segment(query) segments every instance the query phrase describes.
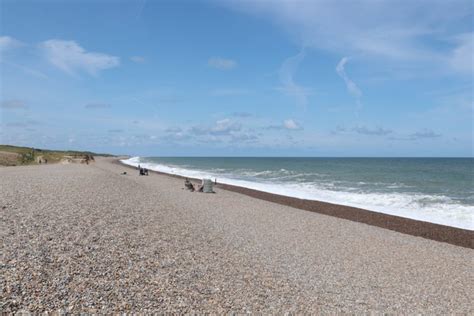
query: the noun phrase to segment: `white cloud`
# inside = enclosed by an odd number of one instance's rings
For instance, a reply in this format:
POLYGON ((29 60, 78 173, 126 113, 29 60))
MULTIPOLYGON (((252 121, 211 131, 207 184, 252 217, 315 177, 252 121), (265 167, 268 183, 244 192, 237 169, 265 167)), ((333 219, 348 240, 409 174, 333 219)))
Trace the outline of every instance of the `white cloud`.
POLYGON ((346 63, 348 62, 348 58, 347 57, 343 57, 336 67, 336 71, 338 74, 344 81, 346 85, 348 92, 355 98, 356 98, 357 105, 360 106, 360 99, 362 96, 362 92, 354 82, 350 79, 346 73, 345 68, 346 63))
POLYGON ((23 46, 24 44, 20 41, 16 39, 9 36, 0 36, 0 53, 2 53, 9 50, 23 46))
POLYGON ((133 56, 129 59, 132 61, 136 63, 145 63, 146 61, 145 57, 141 56, 133 56))
POLYGON ((163 137, 163 140, 168 141, 185 141, 191 139, 191 135, 180 129, 178 132, 177 128, 175 131, 170 131, 172 130, 166 131, 166 135, 163 137))
POLYGON ((163 136, 163 140, 185 142, 193 140, 194 142, 203 143, 231 143, 237 141, 249 143, 256 141, 259 138, 250 131, 252 130, 244 130, 241 123, 232 119, 226 118, 217 121, 209 125, 203 125, 191 126, 190 128, 172 127, 165 129, 165 135, 163 136))
POLYGON ((454 70, 464 70, 464 66, 458 67, 456 56, 463 56, 462 60, 466 61, 465 55, 469 50, 469 46, 462 43, 452 50, 439 48, 449 44, 449 39, 459 34, 459 21, 473 17, 472 0, 456 0, 452 1, 436 0, 429 1, 369 0, 336 1, 320 0, 303 0, 299 1, 285 0, 273 1, 258 0, 254 1, 231 1, 219 3, 232 9, 269 19, 273 23, 284 28, 291 35, 297 44, 342 55, 349 55, 361 59, 385 63, 390 62, 415 68, 424 67, 431 69, 434 63, 438 68, 449 67, 450 61, 449 56, 453 55, 454 70))
POLYGON ((272 130, 285 130, 283 129, 290 130, 302 130, 303 128, 301 125, 294 120, 292 119, 286 119, 288 120, 284 120, 281 124, 273 125, 266 126, 265 129, 272 130))
POLYGON ((285 128, 291 130, 297 130, 301 129, 301 126, 296 122, 292 119, 288 119, 283 122, 284 129, 285 128))
POLYGON ((237 122, 227 118, 218 120, 211 126, 205 126, 207 127, 199 126, 195 126, 190 129, 190 132, 195 134, 202 135, 225 136, 233 135, 232 134, 241 130, 242 128, 241 124, 237 122))
POLYGON ((310 90, 298 84, 294 80, 294 76, 300 64, 303 60, 305 56, 304 50, 294 56, 287 58, 283 63, 280 68, 279 72, 279 76, 282 86, 277 89, 288 95, 294 97, 297 101, 299 105, 307 106, 308 101, 308 97, 310 94, 310 90))
POLYGON ((223 57, 213 57, 208 60, 208 65, 211 67, 221 70, 230 70, 236 67, 237 66, 237 62, 235 60, 222 58, 223 57))
POLYGON ((52 39, 41 43, 40 46, 49 62, 58 68, 69 74, 76 74, 77 72, 84 71, 92 75, 96 75, 99 71, 111 68, 116 67, 121 63, 118 57, 113 56, 102 53, 92 52, 88 52, 74 41, 69 41, 52 39))
POLYGON ((231 120, 227 118, 225 119, 217 120, 213 126, 204 128, 196 127, 194 128, 197 132, 202 134, 219 135, 229 135, 233 133, 234 132, 240 131, 242 127, 240 123, 231 120))

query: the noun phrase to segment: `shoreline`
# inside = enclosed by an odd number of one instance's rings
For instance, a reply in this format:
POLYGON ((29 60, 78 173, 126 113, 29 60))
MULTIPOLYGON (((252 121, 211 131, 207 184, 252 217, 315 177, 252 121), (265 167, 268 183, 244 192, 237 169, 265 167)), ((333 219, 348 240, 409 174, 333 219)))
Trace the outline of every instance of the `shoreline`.
MULTIPOLYGON (((255 198, 295 208, 325 215, 378 227, 409 235, 446 243, 467 248, 474 249, 474 231, 417 220, 363 209, 354 207, 319 201, 315 200, 309 200, 285 196, 252 189, 226 184, 218 184, 215 187, 234 192, 255 198)), ((152 170, 148 170, 153 173, 181 179, 185 179, 187 177, 152 170)), ((135 170, 137 169, 120 161, 124 158, 117 158, 113 162, 122 166, 135 170)), ((194 181, 201 181, 201 179, 191 178, 187 178, 194 181)))
POLYGON ((139 176, 137 169, 126 168, 114 158, 101 158, 90 164, 59 164, 18 168, 0 168, 0 208, 2 218, 0 240, 4 246, 3 271, 3 312, 10 313, 24 311, 35 313, 56 311, 75 314, 82 313, 168 312, 173 313, 244 313, 255 312, 267 314, 297 313, 324 314, 356 313, 437 314, 472 314, 472 249, 400 233, 377 227, 278 204, 274 197, 269 201, 232 191, 222 186, 215 188, 216 194, 191 193, 183 187, 183 178, 151 172, 149 177, 139 176))

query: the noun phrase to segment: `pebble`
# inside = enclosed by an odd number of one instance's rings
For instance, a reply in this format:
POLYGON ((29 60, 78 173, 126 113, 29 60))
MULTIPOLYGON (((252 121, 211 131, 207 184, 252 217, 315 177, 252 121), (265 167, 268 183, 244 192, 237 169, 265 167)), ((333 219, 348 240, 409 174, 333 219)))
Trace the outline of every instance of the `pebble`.
POLYGON ((97 313, 104 314, 132 312, 143 313, 335 313, 459 314, 473 314, 472 250, 315 213, 308 212, 219 189, 216 194, 182 192, 183 180, 156 174, 141 178, 132 171, 126 178, 119 174, 126 168, 111 162, 111 158, 100 159, 89 165, 49 165, 0 168, 0 235, 3 255, 1 265, 2 284, 1 313, 97 313))

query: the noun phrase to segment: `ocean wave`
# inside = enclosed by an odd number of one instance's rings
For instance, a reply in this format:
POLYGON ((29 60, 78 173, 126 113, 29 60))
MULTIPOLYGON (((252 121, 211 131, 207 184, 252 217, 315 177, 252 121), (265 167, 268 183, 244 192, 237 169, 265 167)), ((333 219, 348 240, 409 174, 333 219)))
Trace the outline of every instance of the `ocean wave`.
POLYGON ((138 156, 121 161, 127 165, 136 166, 141 165, 142 167, 161 172, 193 178, 208 178, 213 179, 217 178, 218 182, 262 191, 281 195, 311 200, 315 200, 361 208, 383 213, 450 226, 474 230, 474 206, 460 204, 447 196, 416 193, 378 192, 361 192, 360 188, 356 188, 344 185, 342 187, 338 181, 321 183, 313 182, 281 182, 259 181, 259 179, 240 179, 228 174, 218 174, 204 170, 196 170, 179 167, 142 161, 138 156))

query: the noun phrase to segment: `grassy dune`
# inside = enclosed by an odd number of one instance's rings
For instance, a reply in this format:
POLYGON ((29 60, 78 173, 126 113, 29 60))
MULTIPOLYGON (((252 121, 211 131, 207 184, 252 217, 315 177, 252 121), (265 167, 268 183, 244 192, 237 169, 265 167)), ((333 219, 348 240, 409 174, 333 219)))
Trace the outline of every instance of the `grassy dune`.
POLYGON ((50 150, 27 147, 22 147, 7 145, 0 145, 0 165, 5 166, 27 165, 43 163, 45 162, 50 163, 56 163, 66 159, 90 159, 96 156, 112 156, 107 154, 99 154, 87 151, 64 151, 50 150))

